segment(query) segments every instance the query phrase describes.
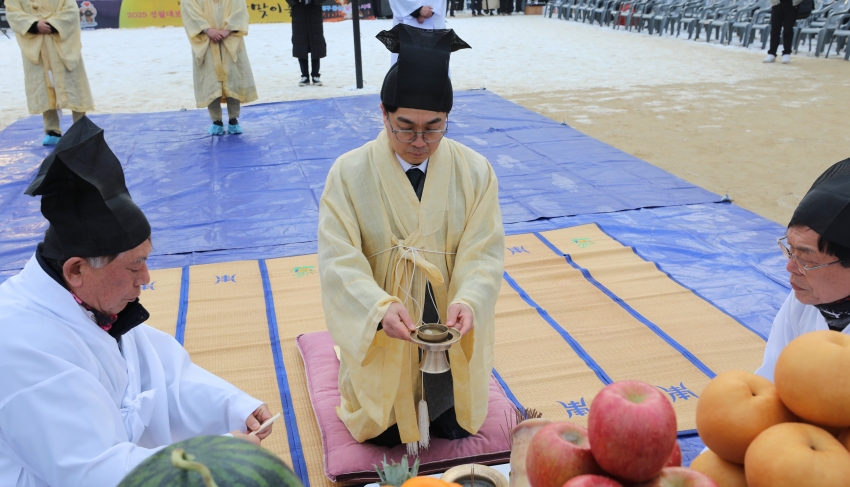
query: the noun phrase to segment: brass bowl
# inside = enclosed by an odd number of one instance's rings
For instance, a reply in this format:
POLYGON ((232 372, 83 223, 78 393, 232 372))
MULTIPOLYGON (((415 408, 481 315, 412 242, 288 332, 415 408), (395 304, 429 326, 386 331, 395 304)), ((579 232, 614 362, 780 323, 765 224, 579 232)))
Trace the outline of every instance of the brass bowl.
POLYGON ((473 475, 472 464, 466 464, 451 468, 442 475, 439 479, 446 482, 459 484, 464 487, 503 487, 509 487, 509 480, 499 471, 490 467, 478 464, 474 464, 474 480, 473 475))
POLYGON ((424 324, 417 328, 417 337, 424 342, 435 343, 439 343, 445 341, 450 334, 447 326, 440 324, 424 324))

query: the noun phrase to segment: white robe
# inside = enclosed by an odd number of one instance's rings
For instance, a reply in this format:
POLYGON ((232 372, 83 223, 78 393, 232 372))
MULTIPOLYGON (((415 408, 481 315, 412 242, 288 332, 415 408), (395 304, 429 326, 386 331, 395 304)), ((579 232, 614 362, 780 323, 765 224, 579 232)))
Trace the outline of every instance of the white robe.
MULTIPOLYGON (((446 28, 446 20, 445 16, 447 7, 446 0, 389 0, 393 16, 393 26, 403 23, 415 27, 429 30, 446 28), (433 15, 421 24, 413 17, 409 14, 424 6, 430 6, 433 10, 433 15)), ((397 60, 398 54, 393 53, 391 56, 391 66, 395 64, 397 60)))
POLYGON ((99 328, 76 302, 68 291, 50 277, 33 256, 21 273, 0 285, 0 486, 81 486, 104 487, 114 486, 134 467, 164 446, 199 435, 221 435, 233 430, 245 430, 245 420, 262 402, 249 396, 232 385, 193 364, 184 349, 170 336, 143 324, 123 335, 120 350, 114 338, 99 328))
MULTIPOLYGON (((825 319, 818 309, 814 306, 804 304, 797 300, 792 291, 778 312, 774 320, 764 354, 763 364, 755 373, 773 382, 775 365, 782 350, 794 339, 806 333, 829 329, 825 319)), ((850 334, 850 326, 842 332, 850 334)))

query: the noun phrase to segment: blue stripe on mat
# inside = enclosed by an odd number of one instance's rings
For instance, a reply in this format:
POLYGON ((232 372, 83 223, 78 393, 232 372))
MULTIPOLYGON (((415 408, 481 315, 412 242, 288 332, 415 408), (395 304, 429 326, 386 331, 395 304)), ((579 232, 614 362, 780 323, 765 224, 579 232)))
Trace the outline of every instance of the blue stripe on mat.
POLYGON ((676 350, 702 372, 710 378, 714 378, 716 374, 688 350, 653 323, 637 311, 602 284, 593 277, 588 270, 580 266, 571 259, 570 255, 563 252, 538 232, 534 232, 534 235, 557 254, 565 257, 567 262, 574 268, 580 271, 585 278, 591 283, 639 321, 646 326, 676 350))
POLYGON ((300 478, 305 487, 310 487, 309 478, 296 419, 279 337, 274 301, 268 271, 265 260, 258 260, 263 286, 269 334, 283 411, 283 415, 286 425, 290 452, 294 471, 300 478))
POLYGON ((627 245, 602 228, 602 226, 597 223, 597 227, 608 236, 615 241, 626 247, 629 247, 634 253, 645 261, 653 263, 659 271, 665 274, 670 279, 682 287, 689 290, 697 296, 713 306, 720 311, 736 321, 738 323, 766 341, 767 337, 757 331, 753 328, 749 326, 742 321, 711 301, 694 289, 686 285, 661 268, 659 264, 645 257, 633 246, 627 245))
POLYGON ((519 285, 507 272, 504 272, 504 278, 508 283, 520 296, 526 303, 536 310, 541 317, 559 334, 596 374, 601 381, 606 384, 610 384, 614 382, 605 372, 602 368, 581 346, 574 338, 551 317, 548 312, 539 306, 519 285))
POLYGON ((175 338, 181 345, 184 345, 186 322, 186 318, 188 306, 189 284, 189 278, 190 270, 188 265, 182 268, 182 272, 180 290, 180 295, 178 309, 178 315, 175 333, 175 338))
POLYGON ((525 411, 525 409, 513 393, 507 384, 496 370, 497 369, 493 368, 492 372, 494 376, 497 380, 501 386, 506 395, 514 404, 520 411, 525 411))

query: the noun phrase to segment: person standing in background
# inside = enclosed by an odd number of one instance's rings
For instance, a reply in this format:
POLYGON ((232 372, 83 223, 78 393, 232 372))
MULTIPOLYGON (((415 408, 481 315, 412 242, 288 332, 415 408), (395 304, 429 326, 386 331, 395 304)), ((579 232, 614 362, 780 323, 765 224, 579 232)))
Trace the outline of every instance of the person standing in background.
POLYGON ((309 86, 311 76, 313 85, 321 86, 320 69, 320 59, 326 56, 327 49, 323 33, 322 5, 314 0, 287 0, 291 10, 293 57, 298 58, 301 70, 301 79, 298 86, 309 86), (308 72, 308 53, 312 57, 308 72))
POLYGON ((797 18, 797 7, 803 0, 771 0, 772 8, 771 7, 770 26, 771 30, 770 37, 770 46, 766 57, 763 62, 766 63, 775 63, 777 51, 780 43, 780 34, 782 38, 783 47, 782 64, 789 64, 794 34, 794 28, 797 18))
MULTIPOLYGON (((404 24, 421 29, 436 30, 445 29, 447 7, 446 2, 451 0, 390 0, 390 4, 393 14, 393 26, 400 24, 404 24)), ((398 58, 398 53, 391 53, 391 66, 395 64, 398 58)))
POLYGON ((8 21, 15 34, 23 57, 25 85, 28 108, 31 114, 43 114, 45 136, 42 142, 43 146, 54 146, 59 142, 61 135, 60 117, 62 108, 70 109, 75 122, 84 116, 86 112, 95 109, 81 53, 81 32, 79 8, 74 0, 8 0, 6 4, 8 21))
POLYGON ((193 51, 193 73, 196 102, 199 108, 207 107, 212 121, 207 133, 214 136, 225 135, 221 105, 223 97, 227 105, 229 121, 226 131, 231 134, 242 134, 242 128, 238 121, 241 110, 241 104, 253 101, 258 98, 254 80, 243 37, 248 35, 249 16, 245 0, 182 0, 181 5, 181 16, 193 51))

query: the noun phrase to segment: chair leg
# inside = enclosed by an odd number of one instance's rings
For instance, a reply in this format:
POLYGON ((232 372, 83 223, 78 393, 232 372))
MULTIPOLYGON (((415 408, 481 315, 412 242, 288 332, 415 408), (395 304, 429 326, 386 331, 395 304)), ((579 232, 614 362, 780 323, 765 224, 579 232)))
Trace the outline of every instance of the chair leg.
POLYGON ((819 57, 820 53, 823 52, 824 45, 828 39, 832 45, 832 32, 828 29, 826 29, 820 33, 819 33, 815 56, 819 57))
POLYGON ((799 42, 800 42, 801 30, 795 27, 794 32, 793 41, 794 51, 795 56, 798 52, 799 42))

